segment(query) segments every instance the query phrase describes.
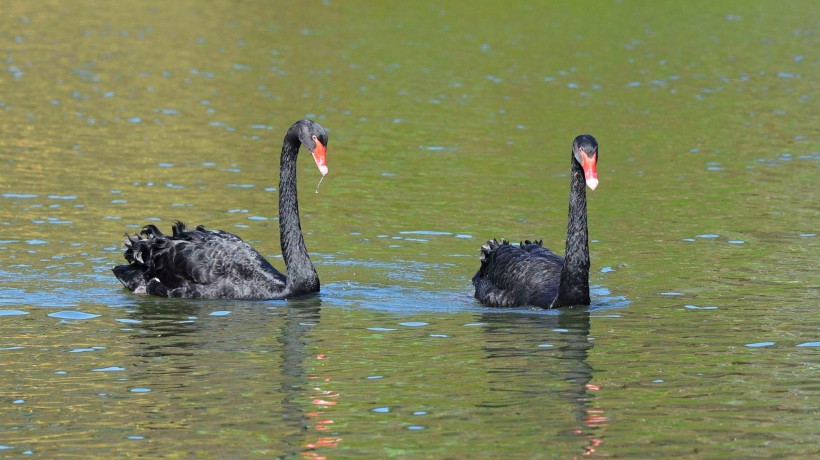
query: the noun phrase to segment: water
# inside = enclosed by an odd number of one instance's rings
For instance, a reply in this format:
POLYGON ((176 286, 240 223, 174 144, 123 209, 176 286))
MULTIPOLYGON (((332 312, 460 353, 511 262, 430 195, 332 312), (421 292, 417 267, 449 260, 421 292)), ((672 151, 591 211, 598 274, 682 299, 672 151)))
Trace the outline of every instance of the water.
POLYGON ((818 29, 820 14, 813 3, 724 2, 645 5, 623 2, 513 4, 471 3, 469 14, 448 3, 362 4, 335 2, 245 4, 147 1, 122 9, 118 4, 6 1, 0 14, 0 162, 0 354, 3 364, 0 457, 109 457, 124 453, 148 457, 460 458, 689 457, 813 457, 818 455, 818 197, 818 29), (285 128, 306 115, 329 128, 328 176, 315 194, 319 174, 310 160, 300 159, 300 200, 305 238, 323 284, 319 297, 295 301, 245 302, 154 299, 125 293, 108 270, 120 260, 120 237, 150 222, 167 229, 175 219, 237 232, 280 266, 276 208, 278 151, 285 128), (486 238, 537 239, 563 253, 571 140, 587 131, 600 141, 599 188, 589 195, 593 306, 559 311, 489 310, 472 301, 470 285, 480 246, 486 238))

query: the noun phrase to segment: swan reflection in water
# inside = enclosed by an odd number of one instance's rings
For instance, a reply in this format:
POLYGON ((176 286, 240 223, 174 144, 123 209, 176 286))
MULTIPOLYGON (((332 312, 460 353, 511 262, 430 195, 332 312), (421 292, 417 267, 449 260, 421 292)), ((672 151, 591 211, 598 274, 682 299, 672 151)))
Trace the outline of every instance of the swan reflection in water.
MULTIPOLYGON (((520 387, 520 393, 541 398, 548 404, 557 395, 571 405, 575 425, 569 429, 569 434, 584 439, 583 455, 592 455, 602 442, 600 431, 609 423, 605 413, 596 403, 594 392, 600 388, 591 383, 594 371, 587 361, 589 352, 594 346, 590 339, 590 313, 588 307, 572 307, 559 310, 557 314, 509 312, 492 311, 481 315, 486 338, 483 342, 486 359, 493 360, 488 377, 499 378, 497 382, 489 381, 490 385, 508 391, 515 391, 515 387, 520 387), (540 337, 557 334, 562 344, 551 344, 550 350, 557 350, 556 361, 539 353, 533 356, 530 349, 525 349, 520 339, 530 337, 540 337), (516 377, 508 381, 505 376, 511 374, 516 377), (556 387, 556 382, 561 382, 560 388, 556 387)), ((521 404, 521 397, 513 400, 512 404, 521 404)))
MULTIPOLYGON (((126 323, 134 326, 127 339, 132 350, 133 363, 126 366, 133 375, 130 379, 147 388, 160 389, 174 401, 174 417, 190 422, 177 422, 171 429, 154 416, 142 424, 148 430, 189 429, 201 417, 198 407, 205 405, 215 410, 240 410, 242 405, 257 405, 256 416, 268 414, 278 435, 270 437, 277 443, 270 449, 285 458, 301 456, 309 459, 318 448, 336 448, 342 439, 324 431, 334 423, 325 410, 338 402, 338 394, 325 389, 331 382, 321 374, 323 355, 310 335, 320 326, 322 301, 318 296, 310 296, 281 303, 231 301, 228 305, 218 301, 171 300, 137 295, 129 308, 130 313, 126 323), (230 401, 230 406, 214 406, 205 401, 211 396, 196 389, 204 377, 217 391, 224 380, 224 374, 236 370, 230 364, 223 366, 226 359, 235 360, 238 354, 243 355, 242 376, 234 376, 226 391, 236 387, 236 378, 249 378, 248 394, 230 401), (208 321, 203 318, 226 313, 226 321, 208 321), (269 387, 259 381, 274 383, 275 387, 269 387), (272 361, 279 364, 271 369, 272 361), (264 392, 264 398, 260 399, 259 392, 264 392)), ((150 410, 155 412, 171 402, 155 401, 150 410)))

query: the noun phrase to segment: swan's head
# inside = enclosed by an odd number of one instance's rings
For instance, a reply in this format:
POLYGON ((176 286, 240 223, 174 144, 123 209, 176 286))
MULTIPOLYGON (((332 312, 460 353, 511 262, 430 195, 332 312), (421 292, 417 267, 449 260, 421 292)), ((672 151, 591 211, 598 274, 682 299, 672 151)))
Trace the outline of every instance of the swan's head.
POLYGON ((573 141, 573 157, 583 169, 586 183, 593 191, 598 185, 597 171, 598 151, 598 144, 592 135, 580 135, 573 141))
POLYGON ((329 171, 326 162, 326 153, 328 142, 328 135, 326 131, 320 124, 308 119, 298 121, 294 126, 298 128, 298 137, 303 146, 311 153, 318 168, 323 176, 327 175, 329 171))

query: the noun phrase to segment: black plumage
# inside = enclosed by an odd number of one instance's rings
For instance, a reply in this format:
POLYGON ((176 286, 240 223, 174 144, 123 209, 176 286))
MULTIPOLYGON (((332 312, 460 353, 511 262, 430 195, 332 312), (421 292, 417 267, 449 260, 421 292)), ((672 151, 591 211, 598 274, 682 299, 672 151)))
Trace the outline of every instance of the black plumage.
POLYGON ((323 176, 327 173, 326 159, 327 133, 321 125, 310 120, 300 120, 289 128, 283 142, 280 167, 279 202, 280 241, 287 274, 280 273, 259 253, 237 235, 219 230, 208 230, 202 225, 191 231, 181 222, 173 224, 171 236, 164 235, 156 226, 146 225, 139 235, 130 236, 126 234, 124 255, 129 264, 114 267, 113 271, 118 280, 131 292, 170 297, 237 299, 281 299, 319 292, 320 282, 306 249, 300 225, 296 180, 296 161, 300 146, 304 146, 312 155, 323 176))
POLYGON ((597 174, 598 144, 591 135, 581 135, 574 140, 572 150, 569 209, 565 257, 560 256, 543 247, 541 241, 525 241, 516 246, 504 240, 490 240, 481 249, 480 268, 473 278, 476 299, 487 306, 504 308, 526 306, 553 308, 575 305, 589 305, 589 275, 590 261, 589 257, 585 186, 595 189, 598 183, 597 174))

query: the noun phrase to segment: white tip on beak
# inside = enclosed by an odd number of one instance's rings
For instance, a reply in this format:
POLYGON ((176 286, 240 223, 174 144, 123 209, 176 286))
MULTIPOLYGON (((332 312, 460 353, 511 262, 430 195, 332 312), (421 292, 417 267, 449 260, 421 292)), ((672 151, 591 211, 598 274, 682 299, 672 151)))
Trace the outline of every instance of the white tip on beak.
POLYGON ((319 167, 319 169, 322 175, 323 176, 327 175, 329 171, 328 167, 324 165, 323 165, 319 167))
POLYGON ((594 191, 597 187, 599 182, 597 178, 591 178, 587 180, 586 179, 586 184, 590 189, 594 191))

